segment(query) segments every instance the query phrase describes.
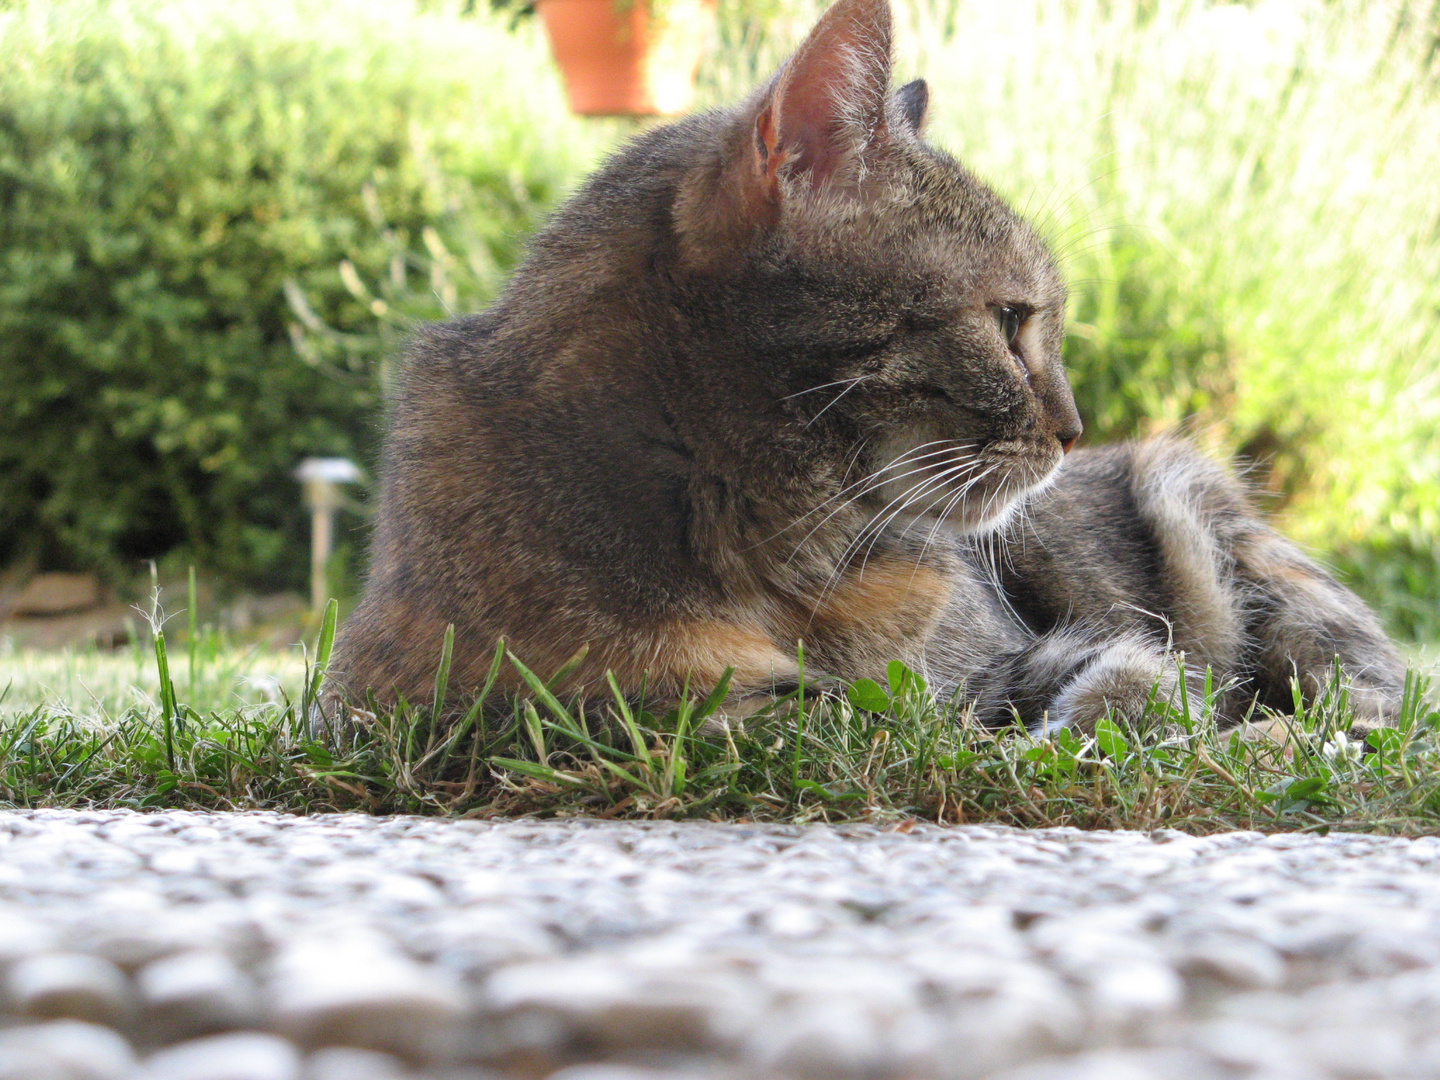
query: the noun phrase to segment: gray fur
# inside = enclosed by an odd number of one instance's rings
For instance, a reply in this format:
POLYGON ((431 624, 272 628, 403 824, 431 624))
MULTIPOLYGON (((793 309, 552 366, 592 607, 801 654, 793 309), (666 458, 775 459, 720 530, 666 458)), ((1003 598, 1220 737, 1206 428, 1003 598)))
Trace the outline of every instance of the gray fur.
MULTIPOLYGON (((1044 242, 990 190, 920 135, 928 99, 923 82, 890 94, 890 14, 885 0, 839 0, 780 73, 745 103, 647 132, 611 159, 539 233, 503 296, 485 313, 425 329, 409 349, 392 406, 368 589, 338 638, 333 666, 338 697, 425 700, 447 623, 456 626, 452 701, 478 692, 498 637, 544 676, 587 648, 562 690, 595 697, 611 670, 626 693, 664 702, 735 667, 733 713, 795 680, 797 643, 804 640, 808 676, 829 682, 879 676, 893 658, 924 668, 939 691, 968 694, 984 721, 1089 725, 1109 707, 1128 715, 1177 687, 1174 658, 1181 651, 1236 683, 1236 713, 1249 695, 1282 705, 1292 672, 1312 694, 1337 653, 1387 716, 1397 695, 1399 660, 1364 606, 1255 518, 1239 485, 1184 444, 1164 442, 1077 452, 1056 471, 1081 428, 1060 361, 1066 291, 1044 242)), ((499 689, 523 688, 507 666, 499 689)))

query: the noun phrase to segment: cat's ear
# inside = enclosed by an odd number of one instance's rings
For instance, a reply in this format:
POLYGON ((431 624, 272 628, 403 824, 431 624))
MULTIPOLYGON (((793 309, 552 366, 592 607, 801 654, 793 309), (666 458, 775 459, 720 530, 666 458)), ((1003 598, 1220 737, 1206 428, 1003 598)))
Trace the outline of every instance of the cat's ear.
POLYGON ((840 179, 862 177, 865 157, 888 142, 889 86, 891 71, 891 22, 889 0, 836 0, 778 75, 743 108, 717 156, 694 167, 681 183, 672 212, 685 264, 699 271, 713 271, 736 265, 735 252, 778 222, 786 192, 820 188, 840 179))
POLYGON ((929 97, 928 87, 924 79, 917 79, 904 85, 895 92, 895 97, 905 122, 917 135, 921 133, 928 117, 929 97))
POLYGON ((760 182, 778 187, 781 174, 807 179, 812 187, 818 187, 884 137, 887 120, 886 100, 891 76, 892 33, 889 0, 839 0, 826 12, 762 98, 754 120, 755 151, 760 182))

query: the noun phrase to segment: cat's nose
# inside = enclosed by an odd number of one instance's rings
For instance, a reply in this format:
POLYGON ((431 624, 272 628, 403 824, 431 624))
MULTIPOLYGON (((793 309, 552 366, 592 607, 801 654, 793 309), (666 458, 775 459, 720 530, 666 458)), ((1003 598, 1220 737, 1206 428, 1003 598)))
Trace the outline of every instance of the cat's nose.
POLYGON ((1072 449, 1083 432, 1083 424, 1068 385, 1062 382, 1045 398, 1052 432, 1066 454, 1072 449))
POLYGON ((1083 425, 1072 407, 1071 416, 1056 427, 1055 436, 1061 445, 1064 453, 1068 454, 1075 445, 1083 431, 1083 425))

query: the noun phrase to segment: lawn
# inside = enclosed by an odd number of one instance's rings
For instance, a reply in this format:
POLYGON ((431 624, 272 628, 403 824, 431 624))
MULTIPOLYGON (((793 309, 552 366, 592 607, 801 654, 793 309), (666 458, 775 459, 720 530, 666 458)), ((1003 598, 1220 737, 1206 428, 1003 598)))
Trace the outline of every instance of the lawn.
POLYGON ((493 665, 515 664, 534 692, 498 713, 446 711, 448 659, 439 656, 432 700, 376 716, 366 730, 312 734, 304 717, 322 682, 333 622, 321 626, 314 646, 282 653, 239 650, 204 624, 178 649, 155 633, 127 654, 76 652, 0 655, 9 683, 0 702, 0 805, 394 812, 479 816, 520 814, 730 820, 996 822, 1024 826, 1155 829, 1369 830, 1406 835, 1440 831, 1440 715, 1421 670, 1434 660, 1418 653, 1400 724, 1360 742, 1349 739, 1345 694, 1337 687, 1321 702, 1290 717, 1257 716, 1245 733, 1218 731, 1210 715, 1211 696, 1154 702, 1145 723, 1132 728, 1106 722, 1093 734, 1035 738, 1019 727, 989 732, 971 723, 961 704, 937 701, 915 673, 892 663, 885 686, 861 680, 843 695, 784 698, 740 729, 713 730, 705 725, 724 688, 659 717, 616 700, 580 707, 558 700, 519 660, 498 647, 493 665))

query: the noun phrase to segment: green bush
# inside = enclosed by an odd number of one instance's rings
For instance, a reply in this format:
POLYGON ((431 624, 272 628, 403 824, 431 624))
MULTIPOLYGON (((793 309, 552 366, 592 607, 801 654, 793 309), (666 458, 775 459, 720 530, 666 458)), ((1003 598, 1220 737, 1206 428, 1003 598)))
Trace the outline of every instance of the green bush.
POLYGON ((176 552, 235 579, 274 586, 304 580, 304 521, 290 473, 300 456, 319 453, 372 458, 381 393, 378 358, 395 335, 388 330, 408 318, 441 316, 454 297, 418 289, 402 313, 352 287, 362 275, 397 282, 450 244, 463 245, 466 258, 447 262, 452 279, 463 275, 469 307, 494 290, 523 236, 582 166, 595 140, 570 119, 533 29, 510 35, 497 20, 418 14, 398 0, 338 4, 293 0, 10 0, 0 14, 0 358, 0 558, 123 572, 137 559, 176 552), (367 320, 367 345, 335 350, 298 349, 301 316, 345 329, 367 320))

